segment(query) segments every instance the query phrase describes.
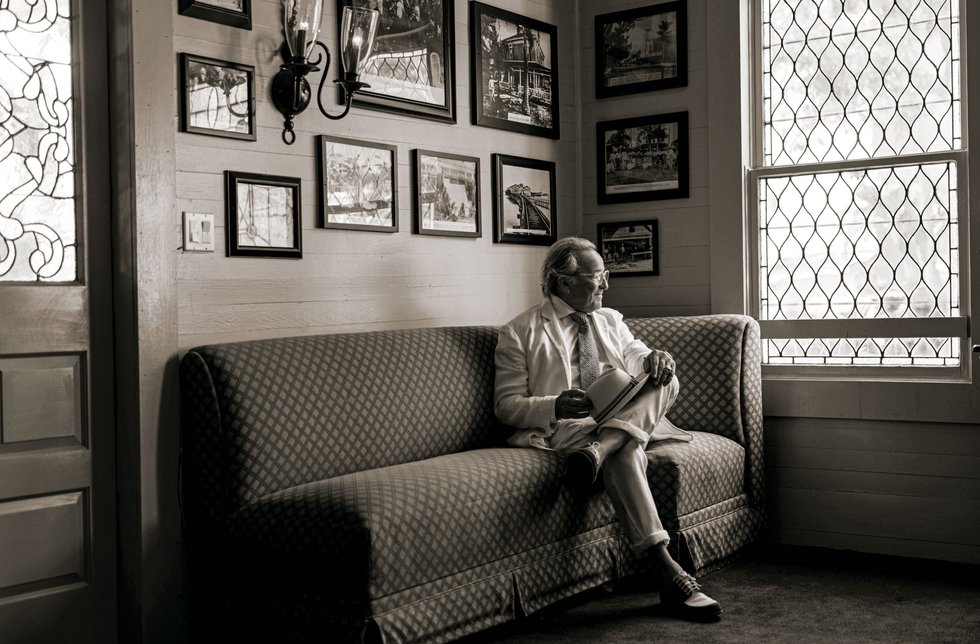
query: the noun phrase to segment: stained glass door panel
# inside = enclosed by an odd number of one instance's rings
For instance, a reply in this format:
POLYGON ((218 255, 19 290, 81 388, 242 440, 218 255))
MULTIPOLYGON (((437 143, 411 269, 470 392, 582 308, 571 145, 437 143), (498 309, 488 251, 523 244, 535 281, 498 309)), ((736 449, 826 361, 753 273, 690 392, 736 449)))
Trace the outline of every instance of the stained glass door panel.
POLYGON ((80 0, 0 0, 0 640, 7 642, 112 642, 116 639, 114 438, 112 416, 112 330, 109 255, 106 102, 105 5, 97 0, 86 0, 83 16, 80 0))

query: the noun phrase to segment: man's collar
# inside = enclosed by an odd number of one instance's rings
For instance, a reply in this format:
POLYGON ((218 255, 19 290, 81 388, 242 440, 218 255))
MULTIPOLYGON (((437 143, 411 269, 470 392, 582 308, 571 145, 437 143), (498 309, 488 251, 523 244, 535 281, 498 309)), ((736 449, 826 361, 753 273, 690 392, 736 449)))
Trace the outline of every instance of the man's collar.
POLYGON ((575 310, 560 297, 553 294, 549 296, 556 318, 560 320, 575 312, 575 310))

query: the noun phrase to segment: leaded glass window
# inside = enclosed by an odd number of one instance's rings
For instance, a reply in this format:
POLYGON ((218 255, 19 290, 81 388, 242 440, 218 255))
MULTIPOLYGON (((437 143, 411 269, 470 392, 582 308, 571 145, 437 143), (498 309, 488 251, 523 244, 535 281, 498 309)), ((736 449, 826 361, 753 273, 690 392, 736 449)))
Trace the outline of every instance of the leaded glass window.
POLYGON ((0 282, 71 282, 77 279, 74 134, 73 130, 72 51, 69 2, 52 0, 2 0, 0 4, 0 282))
POLYGON ((922 326, 923 337, 865 337, 839 333, 850 328, 834 321, 861 321, 866 332, 868 320, 949 320, 961 317, 958 172, 966 162, 961 126, 959 9, 956 0, 759 0, 760 122, 757 126, 757 166, 750 170, 758 235, 758 310, 764 333, 764 361, 770 364, 854 366, 959 366, 960 337, 924 337, 951 326, 922 326), (808 331, 826 329, 828 337, 800 337, 789 323, 804 324, 808 331))

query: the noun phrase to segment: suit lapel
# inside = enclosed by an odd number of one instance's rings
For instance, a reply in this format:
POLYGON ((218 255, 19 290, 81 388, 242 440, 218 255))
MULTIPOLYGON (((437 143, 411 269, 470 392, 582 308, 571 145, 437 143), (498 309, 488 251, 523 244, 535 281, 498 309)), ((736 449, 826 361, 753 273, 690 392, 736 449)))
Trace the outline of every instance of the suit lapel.
POLYGON ((609 326, 609 322, 606 316, 601 314, 597 311, 591 315, 594 322, 593 327, 597 340, 602 346, 606 357, 613 366, 626 371, 626 366, 623 362, 622 357, 622 351, 618 345, 611 336, 609 326))
POLYGON ((540 308, 540 312, 543 319, 543 328, 554 348, 561 357, 563 366, 565 371, 567 387, 571 388, 571 358, 567 353, 564 344, 561 340, 561 331, 559 327, 559 320, 552 303, 551 298, 546 296, 542 302, 540 308))

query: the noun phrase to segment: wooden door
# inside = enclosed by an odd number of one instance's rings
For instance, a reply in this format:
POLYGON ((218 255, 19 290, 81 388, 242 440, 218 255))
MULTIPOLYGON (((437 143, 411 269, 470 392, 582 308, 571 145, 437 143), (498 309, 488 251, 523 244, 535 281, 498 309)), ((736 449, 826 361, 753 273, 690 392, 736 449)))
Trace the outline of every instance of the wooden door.
POLYGON ((113 642, 116 638, 116 565, 112 330, 109 219, 105 4, 100 0, 77 0, 9 0, 0 3, 0 642, 113 642))

